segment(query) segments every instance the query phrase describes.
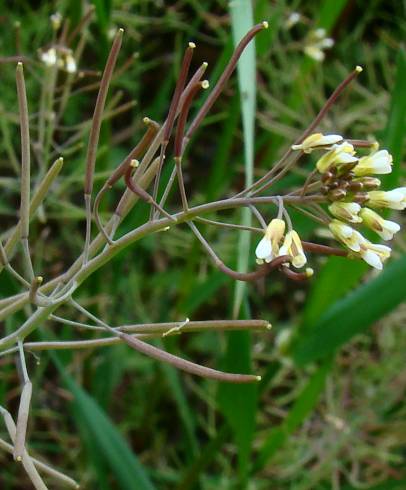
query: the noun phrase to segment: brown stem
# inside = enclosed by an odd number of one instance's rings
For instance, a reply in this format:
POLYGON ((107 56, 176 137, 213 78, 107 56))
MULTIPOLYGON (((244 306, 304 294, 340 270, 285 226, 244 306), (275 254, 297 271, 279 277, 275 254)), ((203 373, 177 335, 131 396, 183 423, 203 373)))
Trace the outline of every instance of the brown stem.
MULTIPOLYGON (((295 145, 300 143, 309 136, 322 120, 344 90, 362 70, 362 67, 357 66, 338 86, 327 100, 319 112, 316 117, 308 127, 294 143, 295 145)), ((281 164, 285 162, 289 156, 294 152, 290 147, 283 156, 280 161, 273 168, 257 181, 237 195, 238 197, 249 192, 260 185, 264 183, 274 174, 275 170, 280 168, 281 164)), ((271 182, 262 187, 261 191, 270 187, 274 183, 274 178, 271 182)))
POLYGON ((120 333, 120 336, 129 346, 142 353, 157 360, 167 363, 185 372, 206 378, 233 383, 250 383, 260 381, 261 377, 253 375, 228 373, 205 367, 179 357, 162 350, 127 334, 120 333))
POLYGON ((236 280, 247 282, 254 281, 269 274, 272 270, 291 260, 291 257, 287 255, 278 257, 274 259, 269 263, 263 265, 255 271, 245 273, 236 271, 230 268, 223 263, 206 240, 202 235, 193 222, 188 222, 188 224, 204 248, 208 253, 212 259, 216 267, 230 277, 236 280))
POLYGON ((135 183, 134 179, 131 178, 131 174, 133 169, 135 165, 130 164, 125 173, 124 177, 126 185, 131 191, 137 195, 145 202, 152 205, 156 210, 164 215, 171 220, 176 222, 176 219, 174 218, 159 205, 153 198, 150 194, 137 184, 135 183))
POLYGON ((141 157, 148 148, 155 137, 159 129, 159 125, 147 117, 142 121, 149 127, 141 140, 114 171, 109 177, 97 195, 95 199, 93 211, 95 219, 95 221, 99 231, 103 234, 107 241, 112 245, 112 241, 106 232, 102 223, 101 222, 99 212, 99 208, 101 200, 105 193, 123 176, 133 160, 141 157))
POLYGON ((305 272, 296 272, 292 270, 288 267, 284 265, 282 266, 281 266, 279 270, 281 270, 285 276, 292 280, 300 282, 309 279, 309 275, 305 272))
POLYGON ((338 248, 328 246, 309 242, 302 241, 302 245, 304 250, 307 251, 320 254, 327 255, 343 256, 344 257, 348 256, 348 252, 345 250, 338 248))
POLYGON ((95 9, 94 5, 91 5, 75 27, 68 36, 66 42, 67 46, 70 46, 72 42, 78 34, 80 34, 87 26, 90 21, 95 9))
POLYGON ((264 29, 268 28, 268 22, 262 22, 262 23, 255 25, 242 39, 236 48, 228 64, 212 91, 195 117, 188 130, 185 137, 187 142, 191 137, 213 105, 223 90, 226 84, 236 67, 238 61, 245 48, 254 37, 258 33, 264 29))
MULTIPOLYGON (((189 43, 188 47, 185 52, 182 63, 180 74, 176 84, 174 93, 171 102, 164 129, 159 163, 155 179, 153 191, 153 199, 155 203, 158 196, 159 185, 164 161, 166 148, 168 144, 178 109, 180 98, 184 88, 189 71, 190 65, 195 47, 195 43, 189 43)), ((153 214, 151 209, 151 218, 153 214)))

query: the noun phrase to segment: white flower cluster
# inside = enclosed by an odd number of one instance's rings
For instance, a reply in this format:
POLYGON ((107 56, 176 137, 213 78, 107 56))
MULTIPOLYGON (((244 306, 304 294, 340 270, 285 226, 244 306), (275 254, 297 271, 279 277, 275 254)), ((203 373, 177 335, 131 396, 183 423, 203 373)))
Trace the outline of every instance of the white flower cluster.
POLYGON ((372 243, 348 223, 355 224, 361 223, 378 234, 384 240, 391 240, 400 229, 399 224, 382 218, 374 209, 386 208, 403 211, 406 207, 406 186, 387 191, 378 190, 381 184, 380 180, 372 175, 389 174, 392 169, 392 157, 387 150, 379 150, 375 147, 369 155, 357 158, 353 145, 345 140, 339 135, 324 135, 320 133, 309 135, 300 145, 293 145, 292 149, 309 153, 317 149, 326 149, 326 153, 317 161, 316 167, 320 174, 323 184, 322 191, 332 203, 327 207, 334 217, 329 226, 333 235, 349 249, 353 255, 358 256, 374 268, 381 270, 384 262, 390 255, 391 251, 390 247, 384 245, 372 243))
POLYGON ((77 65, 71 50, 67 48, 56 49, 56 47, 52 47, 47 50, 40 53, 40 58, 43 63, 48 67, 52 66, 56 66, 59 68, 64 70, 69 73, 75 73, 77 70, 77 65))
POLYGON ((334 44, 334 40, 326 36, 326 30, 322 28, 318 28, 310 32, 307 40, 303 49, 304 53, 308 56, 317 61, 322 62, 325 58, 325 50, 331 48, 334 44))

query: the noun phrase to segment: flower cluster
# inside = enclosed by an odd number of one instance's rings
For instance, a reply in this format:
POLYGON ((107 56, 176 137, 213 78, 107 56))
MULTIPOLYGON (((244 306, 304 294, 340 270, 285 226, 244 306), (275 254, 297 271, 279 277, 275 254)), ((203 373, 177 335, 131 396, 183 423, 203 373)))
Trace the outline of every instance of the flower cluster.
POLYGON ((351 251, 351 254, 362 259, 374 268, 381 270, 384 262, 390 255, 391 251, 390 247, 372 243, 351 225, 362 224, 375 232, 384 240, 391 240, 400 227, 397 223, 382 218, 374 209, 387 208, 397 210, 402 210, 406 208, 406 187, 402 187, 389 191, 379 190, 381 183, 374 175, 390 174, 392 167, 392 157, 387 150, 381 150, 375 145, 369 155, 358 157, 352 144, 345 140, 339 135, 324 135, 320 133, 309 135, 300 145, 293 145, 292 149, 310 153, 315 150, 322 149, 327 150, 316 163, 316 169, 321 175, 321 192, 330 203, 328 210, 334 218, 329 225, 332 234, 351 251))
POLYGON ((43 63, 48 67, 52 66, 56 66, 59 68, 64 70, 69 73, 74 73, 77 71, 77 67, 76 62, 70 49, 63 47, 55 48, 57 47, 52 47, 47 50, 40 53, 40 58, 43 63))
POLYGON ((258 244, 255 252, 256 254, 258 264, 269 263, 275 258, 288 255, 292 258, 291 263, 296 268, 301 268, 307 263, 307 259, 304 253, 301 240, 297 232, 292 229, 285 234, 285 221, 279 218, 271 220, 267 228, 264 236, 258 244))
POLYGON ((317 61, 322 62, 325 58, 325 50, 330 48, 334 45, 334 41, 332 38, 326 37, 326 30, 321 28, 315 30, 310 32, 307 39, 303 50, 306 55, 317 61))

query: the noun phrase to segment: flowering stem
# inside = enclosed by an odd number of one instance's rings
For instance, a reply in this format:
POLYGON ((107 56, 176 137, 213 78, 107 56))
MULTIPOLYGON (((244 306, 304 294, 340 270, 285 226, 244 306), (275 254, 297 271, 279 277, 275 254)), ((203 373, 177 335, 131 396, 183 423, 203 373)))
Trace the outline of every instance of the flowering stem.
MULTIPOLYGON (((300 144, 306 137, 310 135, 319 124, 344 90, 362 70, 358 65, 338 86, 333 92, 310 125, 295 142, 294 144, 300 144)), ((275 178, 268 182, 267 182, 274 173, 281 168, 293 152, 290 146, 279 162, 275 165, 262 177, 250 186, 239 193, 236 197, 247 194, 260 185, 264 184, 261 188, 256 190, 256 194, 270 187, 275 181, 280 179, 293 165, 298 160, 296 159, 288 165, 286 165, 280 173, 275 178)))
POLYGON ((273 270, 282 264, 290 261, 290 256, 285 255, 274 259, 269 263, 265 264, 256 271, 246 273, 235 271, 225 265, 217 255, 209 244, 196 227, 192 221, 187 223, 204 248, 208 253, 212 259, 216 267, 230 277, 236 280, 247 282, 254 281, 269 274, 273 270))

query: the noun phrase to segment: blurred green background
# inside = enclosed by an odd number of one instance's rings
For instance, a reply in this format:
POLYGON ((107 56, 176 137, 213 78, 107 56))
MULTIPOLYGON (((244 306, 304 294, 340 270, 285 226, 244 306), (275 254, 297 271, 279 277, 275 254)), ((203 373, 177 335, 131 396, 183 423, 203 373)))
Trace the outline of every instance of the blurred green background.
MULTIPOLYGON (((239 317, 268 319, 274 327, 270 333, 190 334, 164 340, 157 345, 196 362, 236 372, 253 370, 264 378, 258 386, 230 386, 198 379, 141 356, 125 346, 27 357, 34 391, 29 430, 30 451, 81 481, 81 488, 136 490, 169 489, 295 489, 406 489, 406 304, 406 234, 400 231, 393 244, 393 257, 381 274, 372 273, 363 263, 337 258, 310 258, 315 275, 307 284, 290 282, 276 273, 243 289, 213 267, 186 225, 141 241, 119 255, 85 282, 74 297, 111 324, 231 318, 237 312, 239 317)), ((324 131, 342 134, 349 138, 376 138, 394 157, 394 172, 384 180, 388 189, 405 185, 405 137, 406 107, 405 2, 347 0, 303 1, 224 1, 94 0, 95 11, 79 68, 84 74, 77 81, 55 134, 53 153, 65 156, 65 166, 31 229, 34 266, 48 280, 64 270, 82 250, 84 225, 82 187, 87 137, 96 91, 86 88, 99 78, 116 27, 126 29, 118 64, 127 68, 114 80, 107 104, 113 108, 135 99, 136 105, 103 123, 96 173, 97 188, 139 139, 144 115, 161 122, 166 115, 185 46, 192 39, 197 45, 193 67, 206 60, 209 64, 206 74, 212 86, 227 62, 236 41, 252 22, 269 21, 270 29, 259 34, 240 67, 192 141, 185 162, 185 178, 192 205, 241 191, 252 169, 256 179, 265 173, 315 116, 329 94, 357 64, 365 70, 339 100, 321 126, 324 131), (303 53, 313 31, 322 28, 335 42, 319 63, 303 53), (63 144, 81 127, 79 140, 66 148, 63 144), (301 14, 298 22, 291 26, 294 12, 301 14)), ((79 0, 52 2, 3 2, 0 14, 0 62, 1 84, 0 117, 0 214, 2 235, 16 223, 19 185, 11 162, 19 155, 14 63, 7 58, 18 53, 28 58, 26 78, 31 114, 37 112, 42 80, 38 51, 53 41, 49 16, 57 11, 75 27, 89 3, 79 0)), ((253 248, 234 231, 201 227, 227 265, 255 267, 253 248)), ((0 403, 16 414, 20 384, 12 356, 0 358, 0 403)), ((0 489, 31 489, 23 471, 5 452, 0 453, 0 489)), ((30 340, 90 338, 90 334, 48 321, 30 340)), ((273 192, 279 193, 301 184, 311 165, 310 161, 278 183, 273 192)), ((142 223, 148 216, 148 207, 138 204, 120 228, 119 235, 142 223)), ((304 238, 314 239, 320 231, 307 218, 292 212, 294 224, 304 238)), ((0 298, 18 292, 18 285, 4 273, 0 277, 0 298)), ((25 316, 19 313, 0 324, 1 333, 18 328, 25 316)), ((106 219, 123 187, 104 199, 102 210, 106 219)), ((75 311, 62 307, 58 314, 83 322, 75 311)), ((248 218, 237 211, 224 217, 238 223, 248 218)), ((260 209, 269 220, 274 209, 260 209)), ((178 196, 173 192, 171 206, 179 205, 178 196)), ((405 223, 400 213, 391 218, 405 223)), ((3 424, 0 436, 7 439, 3 424)))

